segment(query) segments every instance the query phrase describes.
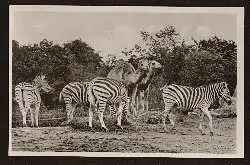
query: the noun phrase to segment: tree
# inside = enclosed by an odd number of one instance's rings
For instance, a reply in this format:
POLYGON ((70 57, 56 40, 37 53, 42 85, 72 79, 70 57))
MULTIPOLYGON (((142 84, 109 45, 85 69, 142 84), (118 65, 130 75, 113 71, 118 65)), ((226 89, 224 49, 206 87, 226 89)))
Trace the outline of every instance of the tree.
POLYGON ((225 80, 226 81, 229 83, 229 89, 232 96, 236 87, 237 81, 237 46, 235 42, 231 40, 226 40, 218 38, 220 37, 215 36, 211 38, 210 38, 207 40, 200 40, 199 43, 199 49, 208 51, 218 56, 221 56, 222 58, 222 64, 224 68, 223 72, 225 80))

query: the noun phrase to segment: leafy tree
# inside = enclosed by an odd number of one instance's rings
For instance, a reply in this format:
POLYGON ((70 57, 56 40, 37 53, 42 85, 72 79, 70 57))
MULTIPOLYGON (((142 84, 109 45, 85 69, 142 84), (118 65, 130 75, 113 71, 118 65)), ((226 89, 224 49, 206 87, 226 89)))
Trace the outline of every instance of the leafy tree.
POLYGON ((155 91, 153 88, 162 86, 165 84, 172 84, 172 83, 191 86, 195 87, 222 81, 227 81, 231 92, 234 92, 237 76, 236 60, 237 54, 235 42, 221 39, 216 36, 205 40, 196 41, 193 38, 194 44, 187 44, 176 31, 174 27, 170 26, 166 26, 156 33, 141 32, 142 43, 136 45, 130 50, 126 49, 121 52, 130 58, 127 60, 136 67, 139 59, 144 58, 153 59, 159 61, 163 66, 163 70, 162 74, 157 76, 152 82, 152 90, 155 91))
POLYGON ((199 47, 199 49, 208 51, 216 55, 221 57, 221 64, 222 64, 224 68, 223 73, 225 81, 228 81, 231 94, 232 96, 236 87, 237 81, 237 46, 235 42, 231 40, 226 40, 218 38, 220 37, 215 36, 211 38, 210 38, 207 40, 200 40, 198 45, 199 47))
POLYGON ((52 106, 56 104, 58 99, 58 96, 62 88, 68 83, 74 81, 88 81, 97 76, 98 71, 103 64, 101 57, 89 46, 84 42, 80 40, 76 40, 71 42, 66 43, 62 46, 55 44, 51 41, 46 40, 48 39, 43 39, 39 44, 27 45, 21 45, 16 41, 12 41, 13 45, 12 49, 13 53, 12 59, 13 63, 13 82, 13 86, 20 82, 30 82, 34 79, 36 75, 41 74, 45 74, 50 83, 54 88, 55 90, 53 94, 44 96, 42 94, 42 98, 46 105, 52 106))

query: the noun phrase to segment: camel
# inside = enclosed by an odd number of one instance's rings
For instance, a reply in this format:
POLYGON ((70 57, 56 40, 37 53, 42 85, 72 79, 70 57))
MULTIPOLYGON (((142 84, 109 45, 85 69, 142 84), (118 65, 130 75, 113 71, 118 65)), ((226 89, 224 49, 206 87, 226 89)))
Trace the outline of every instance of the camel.
POLYGON ((149 66, 149 61, 145 59, 143 59, 139 61, 139 62, 137 70, 136 71, 132 64, 129 63, 124 61, 118 61, 116 65, 112 68, 107 77, 113 79, 123 82, 128 88, 128 94, 131 99, 130 102, 129 107, 129 111, 133 113, 133 117, 137 115, 136 107, 136 100, 135 102, 137 90, 138 85, 146 76, 148 72, 149 66))
POLYGON ((149 88, 153 78, 158 70, 162 68, 162 66, 159 62, 152 60, 154 61, 150 61, 149 66, 149 71, 146 76, 138 85, 138 87, 136 97, 136 102, 138 113, 142 113, 146 111, 148 111, 148 106, 149 102, 148 98, 149 94, 149 88))

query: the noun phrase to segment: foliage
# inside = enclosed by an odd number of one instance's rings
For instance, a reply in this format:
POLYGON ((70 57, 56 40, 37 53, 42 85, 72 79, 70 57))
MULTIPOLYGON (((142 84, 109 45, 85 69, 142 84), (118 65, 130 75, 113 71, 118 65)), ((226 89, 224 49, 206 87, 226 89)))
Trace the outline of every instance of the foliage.
POLYGON ((80 40, 76 40, 63 44, 63 46, 53 44, 53 42, 46 39, 44 39, 38 44, 21 46, 17 41, 12 41, 13 49, 12 47, 13 52, 12 56, 13 62, 12 66, 13 70, 13 86, 20 82, 31 82, 37 74, 45 74, 51 85, 55 88, 55 92, 50 95, 42 96, 43 101, 48 105, 52 107, 57 104, 58 96, 62 88, 68 83, 74 81, 88 81, 95 77, 99 75, 104 75, 107 71, 102 69, 109 69, 107 68, 101 68, 103 64, 100 56, 88 45, 80 40))
POLYGON ((153 82, 153 86, 161 86, 173 83, 195 87, 208 84, 224 81, 228 82, 231 93, 233 94, 237 80, 237 70, 236 63, 237 55, 236 42, 229 40, 229 41, 221 39, 216 36, 212 37, 207 40, 194 41, 194 44, 186 44, 185 40, 178 34, 173 26, 167 26, 155 33, 151 33, 143 31, 141 32, 142 44, 136 44, 131 50, 125 49, 122 53, 129 57, 128 62, 135 63, 141 58, 145 58, 157 60, 163 65, 163 72, 160 76, 161 78, 153 82))

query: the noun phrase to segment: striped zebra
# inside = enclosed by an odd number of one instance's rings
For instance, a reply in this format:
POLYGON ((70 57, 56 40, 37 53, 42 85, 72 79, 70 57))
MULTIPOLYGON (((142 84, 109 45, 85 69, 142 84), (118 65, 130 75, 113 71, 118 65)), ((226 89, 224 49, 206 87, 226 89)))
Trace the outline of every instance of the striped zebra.
POLYGON ((22 115, 23 122, 23 126, 25 127, 27 126, 26 121, 26 116, 28 111, 30 112, 31 116, 31 126, 34 127, 38 127, 38 117, 40 108, 41 100, 40 91, 43 90, 43 91, 48 93, 48 92, 52 91, 53 88, 49 85, 44 75, 40 75, 42 76, 36 76, 32 83, 21 82, 15 86, 15 99, 18 104, 20 110, 22 115))
MULTIPOLYGON (((62 90, 59 95, 59 102, 61 102, 64 100, 66 108, 67 114, 67 122, 69 123, 73 120, 74 112, 76 108, 77 105, 82 103, 88 106, 89 108, 89 96, 87 92, 87 88, 90 83, 91 82, 72 82, 68 84, 62 89, 62 90)), ((110 114, 115 111, 113 107, 111 105, 110 108, 110 114)))
POLYGON ((89 105, 87 90, 87 88, 89 84, 89 82, 71 82, 64 87, 60 93, 59 98, 59 102, 62 102, 62 98, 64 100, 66 108, 67 114, 67 120, 69 124, 73 119, 73 115, 77 105, 81 103, 86 104, 84 105, 89 105))
POLYGON ((90 104, 89 119, 89 127, 92 128, 93 112, 94 109, 97 109, 98 115, 101 125, 101 126, 104 130, 108 131, 108 130, 103 120, 103 114, 107 105, 111 105, 111 112, 116 112, 117 118, 117 126, 121 128, 122 130, 121 123, 121 119, 123 110, 127 116, 128 112, 128 107, 130 99, 128 96, 128 91, 126 87, 122 82, 112 79, 104 77, 96 77, 98 78, 94 78, 91 82, 91 85, 89 85, 88 90, 90 104), (118 109, 117 107, 118 104, 118 109))
POLYGON ((174 84, 170 85, 165 85, 165 86, 161 88, 163 100, 165 105, 165 109, 163 117, 163 124, 166 129, 165 119, 167 115, 169 119, 173 129, 175 124, 174 121, 174 115, 172 112, 178 108, 180 108, 188 110, 192 110, 197 109, 201 110, 199 129, 202 135, 203 134, 204 135, 202 127, 203 117, 204 119, 204 114, 208 117, 209 121, 210 135, 213 136, 212 116, 211 115, 209 110, 208 109, 216 100, 221 99, 219 98, 224 99, 227 103, 229 106, 231 103, 231 97, 229 92, 228 85, 226 82, 220 82, 222 83, 217 83, 208 85, 206 86, 202 86, 195 88, 184 86, 174 84))

